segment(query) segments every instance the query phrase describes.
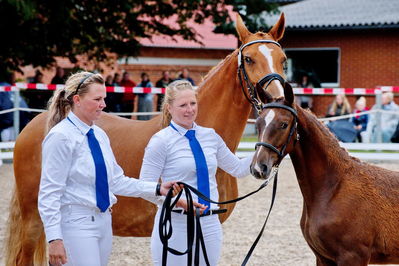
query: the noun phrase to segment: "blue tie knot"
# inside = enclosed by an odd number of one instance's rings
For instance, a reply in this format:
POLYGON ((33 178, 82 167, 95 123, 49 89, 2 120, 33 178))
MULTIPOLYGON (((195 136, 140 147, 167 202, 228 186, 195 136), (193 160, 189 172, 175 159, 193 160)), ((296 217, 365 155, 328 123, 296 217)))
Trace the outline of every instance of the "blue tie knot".
POLYGON ((195 130, 188 130, 185 135, 189 140, 191 140, 195 138, 195 130))
POLYGON ((94 134, 94 132, 92 128, 88 131, 87 136, 93 136, 94 134))

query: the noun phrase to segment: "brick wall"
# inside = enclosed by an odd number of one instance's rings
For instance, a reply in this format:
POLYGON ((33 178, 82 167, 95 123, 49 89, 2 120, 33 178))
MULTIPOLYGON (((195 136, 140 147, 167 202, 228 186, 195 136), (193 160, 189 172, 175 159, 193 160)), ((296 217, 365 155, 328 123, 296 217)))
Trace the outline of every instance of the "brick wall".
MULTIPOLYGON (((399 36, 395 30, 382 29, 376 30, 354 30, 340 31, 336 30, 332 31, 311 31, 299 32, 287 31, 281 42, 284 48, 340 48, 339 77, 339 87, 346 88, 372 88, 378 86, 399 86, 399 36)), ((313 96, 313 111, 319 116, 324 116, 327 111, 328 106, 333 100, 335 96, 313 96)), ((367 96, 366 98, 368 107, 372 107, 375 102, 375 96, 367 96)), ((358 96, 348 96, 349 101, 353 107, 358 96)), ((396 102, 399 103, 398 96, 396 96, 396 102)))

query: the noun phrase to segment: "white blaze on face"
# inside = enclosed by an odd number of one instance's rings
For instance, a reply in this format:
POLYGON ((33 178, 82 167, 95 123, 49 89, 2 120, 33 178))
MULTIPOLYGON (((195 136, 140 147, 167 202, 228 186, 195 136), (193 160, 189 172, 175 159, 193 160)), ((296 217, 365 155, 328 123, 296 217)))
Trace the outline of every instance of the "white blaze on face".
MULTIPOLYGON (((265 139, 265 135, 268 129, 267 129, 269 125, 270 125, 273 120, 275 116, 275 112, 272 110, 270 110, 267 115, 266 115, 264 119, 265 123, 264 130, 263 128, 262 136, 261 140, 263 141, 265 139)), ((257 162, 254 166, 254 169, 258 172, 262 172, 258 163, 257 162)), ((254 156, 257 157, 261 149, 265 148, 266 147, 260 146, 256 151, 254 156)))
MULTIPOLYGON (((273 64, 272 51, 274 50, 269 48, 265 45, 260 45, 259 48, 258 48, 261 53, 265 56, 266 60, 268 63, 271 73, 275 73, 275 72, 273 64)), ((273 80, 277 86, 279 90, 280 94, 279 96, 284 96, 284 90, 281 84, 278 80, 273 80)))

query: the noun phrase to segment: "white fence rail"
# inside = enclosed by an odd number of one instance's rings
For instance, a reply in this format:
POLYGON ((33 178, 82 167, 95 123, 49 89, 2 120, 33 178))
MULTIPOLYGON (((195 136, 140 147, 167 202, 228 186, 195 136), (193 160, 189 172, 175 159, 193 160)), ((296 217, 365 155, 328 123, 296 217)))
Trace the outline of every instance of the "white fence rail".
MULTIPOLYGON (((350 155, 358 158, 362 160, 368 160, 391 161, 399 161, 399 144, 393 143, 340 143, 341 147, 342 147, 348 150, 350 155)), ((13 150, 16 142, 0 142, 0 165, 2 164, 2 160, 9 160, 13 159, 13 150)), ((255 142, 240 142, 236 154, 240 157, 244 157, 253 154, 255 145, 255 142)))
MULTIPOLYGON (((350 155, 358 158, 362 160, 397 161, 395 160, 399 161, 399 143, 344 143, 340 142, 341 147, 347 149, 350 155)), ((236 154, 240 157, 244 157, 253 154, 255 146, 255 142, 240 142, 236 154), (253 149, 249 152, 248 149, 253 149)))

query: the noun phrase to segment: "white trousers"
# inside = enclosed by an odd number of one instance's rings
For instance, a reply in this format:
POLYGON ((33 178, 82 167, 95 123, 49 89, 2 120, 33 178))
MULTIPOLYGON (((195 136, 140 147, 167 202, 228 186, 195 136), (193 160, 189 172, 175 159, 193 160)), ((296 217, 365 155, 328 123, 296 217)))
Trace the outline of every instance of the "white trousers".
MULTIPOLYGON (((200 221, 204 238, 207 255, 211 266, 217 265, 220 258, 223 238, 222 228, 219 220, 218 215, 212 215, 208 216, 200 217, 200 221)), ((187 230, 186 221, 187 217, 186 215, 172 212, 172 223, 173 233, 168 242, 168 246, 181 252, 184 252, 187 248, 187 230)), ((162 256, 163 246, 159 236, 159 222, 160 210, 159 208, 155 218, 151 241, 151 249, 153 262, 155 266, 162 266, 162 256)), ((167 259, 167 265, 174 266, 182 266, 187 265, 187 255, 178 256, 168 252, 167 259)), ((200 249, 200 265, 206 265, 201 248, 200 249)), ((194 264, 194 257, 195 243, 194 241, 193 252, 193 266, 194 264)))
POLYGON ((73 266, 106 266, 112 249, 112 218, 109 209, 102 214, 99 210, 77 205, 69 205, 61 208, 61 226, 63 237, 64 246, 66 250, 67 259, 68 263, 64 265, 73 266))

